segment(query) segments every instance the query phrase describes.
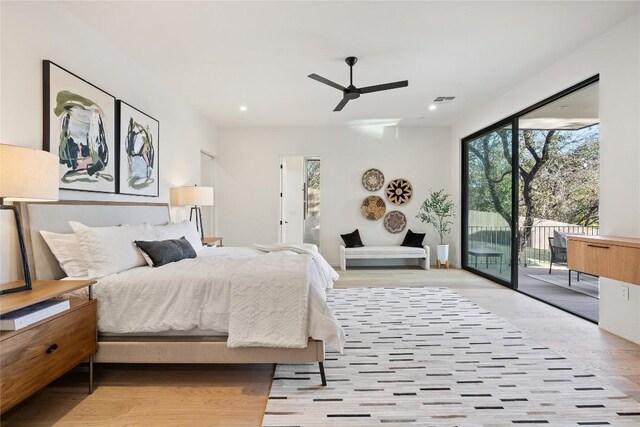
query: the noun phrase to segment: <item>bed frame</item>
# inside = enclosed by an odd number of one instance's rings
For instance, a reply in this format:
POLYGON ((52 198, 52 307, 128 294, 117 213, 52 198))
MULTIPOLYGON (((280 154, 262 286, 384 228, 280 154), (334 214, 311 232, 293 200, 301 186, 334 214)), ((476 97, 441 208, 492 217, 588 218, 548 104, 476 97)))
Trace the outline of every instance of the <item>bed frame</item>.
MULTIPOLYGON (((322 386, 327 385, 323 365, 325 350, 323 341, 309 339, 307 348, 289 349, 262 347, 228 348, 226 344, 227 337, 213 336, 161 336, 105 335, 98 334, 98 352, 89 360, 91 372, 94 363, 204 363, 208 364, 227 363, 319 363, 322 386)), ((170 211, 168 203, 113 202, 109 201, 59 201, 50 203, 40 202, 24 202, 18 203, 23 220, 23 227, 30 264, 31 275, 37 280, 55 280, 65 277, 64 273, 39 232, 43 230, 61 233, 71 233, 70 220, 78 221, 90 226, 109 226, 147 222, 154 225, 164 224, 170 222, 170 211)))

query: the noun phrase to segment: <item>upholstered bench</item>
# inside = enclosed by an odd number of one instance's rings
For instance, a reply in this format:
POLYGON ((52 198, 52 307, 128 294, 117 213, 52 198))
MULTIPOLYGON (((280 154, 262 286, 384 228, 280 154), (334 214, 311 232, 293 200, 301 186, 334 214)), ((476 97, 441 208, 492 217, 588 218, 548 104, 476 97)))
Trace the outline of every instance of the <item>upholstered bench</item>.
POLYGON ((428 271, 430 267, 430 250, 429 246, 425 245, 421 247, 393 246, 368 246, 352 248, 346 248, 343 244, 340 247, 340 266, 342 270, 346 270, 346 260, 351 259, 418 259, 419 266, 428 271))

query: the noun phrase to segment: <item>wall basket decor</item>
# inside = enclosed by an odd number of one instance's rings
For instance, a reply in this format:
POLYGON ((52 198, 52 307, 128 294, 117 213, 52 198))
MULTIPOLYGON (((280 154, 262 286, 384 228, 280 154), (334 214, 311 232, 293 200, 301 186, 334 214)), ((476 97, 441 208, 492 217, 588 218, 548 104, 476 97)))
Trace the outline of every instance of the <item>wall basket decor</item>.
POLYGON ((362 202, 361 209, 362 214, 366 219, 371 220, 377 220, 383 217, 386 211, 385 201, 380 196, 369 196, 362 202))
POLYGON ((369 191, 376 191, 382 188, 385 180, 384 175, 380 170, 374 168, 366 170, 362 176, 362 184, 365 189, 369 191))
POLYGON ((400 206, 404 205, 409 202, 413 194, 413 190, 410 182, 404 179, 394 179, 387 185, 385 193, 388 200, 396 206, 400 206))
POLYGON ((406 216, 401 212, 396 210, 388 212, 384 219, 384 226, 387 231, 393 234, 397 234, 403 231, 406 227, 407 223, 406 216))

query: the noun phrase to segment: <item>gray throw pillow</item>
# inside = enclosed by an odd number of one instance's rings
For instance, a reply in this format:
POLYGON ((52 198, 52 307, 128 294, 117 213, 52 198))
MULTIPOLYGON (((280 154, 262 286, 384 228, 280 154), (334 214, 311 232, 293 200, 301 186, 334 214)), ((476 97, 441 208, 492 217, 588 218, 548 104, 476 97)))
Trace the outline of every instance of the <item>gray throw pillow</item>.
POLYGON ((188 258, 196 258, 197 255, 195 250, 186 238, 184 236, 179 239, 174 239, 159 241, 135 241, 135 243, 141 251, 145 253, 153 263, 153 267, 157 267, 188 258))

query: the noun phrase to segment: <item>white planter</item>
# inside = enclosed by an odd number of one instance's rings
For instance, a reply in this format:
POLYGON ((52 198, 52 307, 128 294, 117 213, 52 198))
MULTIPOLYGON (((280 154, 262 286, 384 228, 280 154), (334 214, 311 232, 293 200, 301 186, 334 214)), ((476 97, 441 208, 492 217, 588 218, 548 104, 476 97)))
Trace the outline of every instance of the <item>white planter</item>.
POLYGON ((447 244, 445 245, 437 245, 437 260, 442 264, 446 264, 448 260, 449 252, 449 245, 447 244))

